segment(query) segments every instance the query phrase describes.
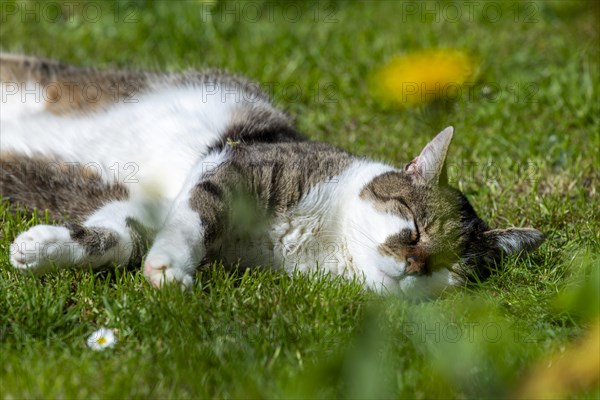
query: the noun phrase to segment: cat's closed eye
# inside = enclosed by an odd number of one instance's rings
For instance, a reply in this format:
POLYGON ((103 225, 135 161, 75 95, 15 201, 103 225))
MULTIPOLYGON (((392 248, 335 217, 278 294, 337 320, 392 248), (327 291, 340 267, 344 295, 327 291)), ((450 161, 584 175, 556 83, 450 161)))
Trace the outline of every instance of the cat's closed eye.
POLYGON ((418 243, 419 239, 419 235, 417 230, 413 229, 405 228, 399 232, 397 236, 398 240, 401 244, 408 245, 415 245, 418 243))

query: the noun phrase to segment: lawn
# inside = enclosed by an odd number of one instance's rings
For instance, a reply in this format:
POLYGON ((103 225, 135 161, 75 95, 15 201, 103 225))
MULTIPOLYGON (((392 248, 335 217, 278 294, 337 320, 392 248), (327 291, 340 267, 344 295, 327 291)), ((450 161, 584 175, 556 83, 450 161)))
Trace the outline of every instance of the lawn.
POLYGON ((533 255, 506 259, 488 280, 448 294, 435 301, 414 303, 392 296, 380 296, 362 289, 358 283, 320 276, 286 276, 274 271, 257 270, 226 274, 218 265, 200 272, 193 292, 151 289, 139 271, 94 274, 81 271, 63 271, 40 278, 16 273, 8 262, 10 243, 19 232, 40 221, 23 213, 11 213, 4 202, 0 208, 0 398, 244 397, 269 398, 294 397, 447 398, 536 396, 599 398, 597 338, 591 331, 599 323, 600 285, 600 9, 596 2, 470 2, 430 3, 391 1, 316 1, 303 3, 284 1, 210 2, 136 1, 115 2, 0 2, 0 48, 4 51, 38 54, 85 66, 177 71, 212 66, 247 75, 262 84, 310 138, 329 142, 356 153, 399 165, 412 159, 430 138, 448 124, 456 128, 449 156, 450 181, 466 193, 481 217, 494 227, 532 226, 547 234, 547 241, 533 255), (368 79, 373 71, 398 54, 432 48, 456 48, 476 59, 477 76, 454 97, 428 105, 402 108, 386 105, 373 98, 368 79), (115 330, 118 341, 115 347, 97 353, 86 346, 86 338, 102 325, 115 330))

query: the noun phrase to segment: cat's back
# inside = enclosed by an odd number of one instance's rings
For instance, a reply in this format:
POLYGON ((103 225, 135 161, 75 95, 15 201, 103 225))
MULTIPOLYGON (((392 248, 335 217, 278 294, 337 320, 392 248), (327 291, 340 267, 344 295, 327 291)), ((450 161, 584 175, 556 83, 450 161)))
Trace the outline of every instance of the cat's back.
POLYGON ((2 54, 0 58, 2 89, 1 144, 2 151, 32 156, 36 154, 51 155, 68 162, 93 163, 108 177, 115 177, 115 171, 126 167, 137 172, 133 183, 157 184, 171 196, 177 191, 191 167, 207 154, 209 149, 230 140, 257 141, 287 141, 300 139, 286 114, 276 108, 258 86, 247 79, 216 70, 192 71, 179 74, 81 69, 50 60, 2 54))

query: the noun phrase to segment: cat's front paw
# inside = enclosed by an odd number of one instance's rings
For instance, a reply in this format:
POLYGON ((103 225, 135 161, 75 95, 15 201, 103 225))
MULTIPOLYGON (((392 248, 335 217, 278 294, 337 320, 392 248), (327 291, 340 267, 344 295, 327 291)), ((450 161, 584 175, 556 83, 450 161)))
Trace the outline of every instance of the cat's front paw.
POLYGON ((76 253, 81 251, 78 245, 72 241, 69 230, 65 227, 45 225, 39 225, 33 227, 17 236, 10 248, 10 262, 16 268, 23 271, 43 272, 53 266, 61 266, 69 263, 78 256, 76 253))
POLYGON ((185 269, 179 268, 175 265, 173 260, 167 254, 151 252, 146 259, 144 265, 144 275, 149 282, 155 287, 158 288, 162 287, 166 284, 175 283, 180 285, 182 289, 188 289, 192 287, 193 283, 193 277, 191 274, 187 273, 185 269))

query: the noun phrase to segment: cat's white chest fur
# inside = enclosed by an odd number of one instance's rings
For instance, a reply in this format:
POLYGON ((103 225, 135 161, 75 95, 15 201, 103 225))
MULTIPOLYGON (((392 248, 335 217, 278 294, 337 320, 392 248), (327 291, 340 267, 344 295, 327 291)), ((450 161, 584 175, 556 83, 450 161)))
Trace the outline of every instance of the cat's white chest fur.
POLYGON ((289 272, 296 269, 302 272, 317 269, 332 272, 336 274, 343 274, 350 261, 350 256, 345 249, 345 241, 337 221, 324 220, 320 214, 291 217, 287 216, 276 219, 270 230, 269 235, 273 244, 276 265, 280 265, 289 272))
POLYGON ((388 165, 357 161, 341 174, 315 186, 303 197, 299 203, 283 214, 273 218, 265 234, 259 239, 248 242, 229 243, 229 247, 221 253, 228 262, 235 263, 239 262, 245 266, 254 266, 258 264, 265 266, 282 267, 289 272, 296 270, 303 272, 318 270, 348 277, 363 279, 371 286, 380 287, 404 271, 396 268, 404 268, 398 262, 378 253, 368 244, 381 243, 389 235, 405 227, 411 228, 412 221, 406 221, 400 218, 374 211, 365 201, 359 198, 359 192, 369 180, 382 173, 392 170, 388 165), (386 264, 390 266, 387 271, 389 276, 382 272, 381 267, 385 270, 386 264))

